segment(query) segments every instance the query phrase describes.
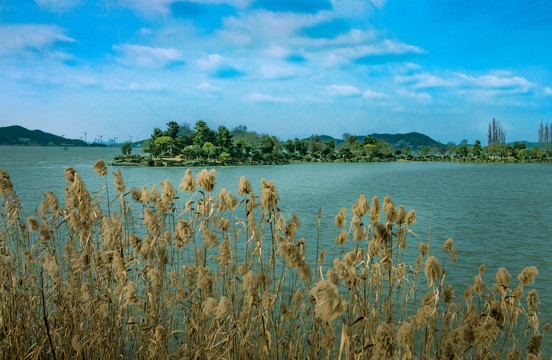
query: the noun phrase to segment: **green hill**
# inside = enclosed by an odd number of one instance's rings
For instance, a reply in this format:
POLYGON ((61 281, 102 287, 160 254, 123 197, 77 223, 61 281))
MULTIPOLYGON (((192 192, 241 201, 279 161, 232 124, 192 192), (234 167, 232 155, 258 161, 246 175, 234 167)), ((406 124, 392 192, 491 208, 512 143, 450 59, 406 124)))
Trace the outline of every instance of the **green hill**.
POLYGON ((407 145, 414 149, 426 147, 432 148, 435 147, 442 148, 447 146, 438 142, 426 135, 420 133, 414 132, 409 133, 401 134, 372 134, 373 137, 378 140, 383 140, 396 148, 402 148, 407 145))
MULTIPOLYGON (((379 134, 377 133, 371 134, 376 140, 383 140, 396 148, 401 149, 407 145, 414 149, 420 149, 424 147, 437 147, 441 148, 447 146, 434 140, 428 136, 417 132, 409 132, 411 133, 399 134, 389 134, 385 133, 379 134)), ((333 140, 336 145, 344 143, 344 139, 337 139, 327 135, 318 135, 321 139, 323 143, 329 140, 333 140)), ((362 143, 366 135, 356 136, 357 140, 362 143)), ((306 138, 308 142, 311 138, 306 138)))
POLYGON ((39 130, 30 130, 18 125, 13 125, 15 126, 0 127, 0 145, 31 145, 54 146, 88 146, 86 142, 79 140, 69 139, 49 133, 39 130))

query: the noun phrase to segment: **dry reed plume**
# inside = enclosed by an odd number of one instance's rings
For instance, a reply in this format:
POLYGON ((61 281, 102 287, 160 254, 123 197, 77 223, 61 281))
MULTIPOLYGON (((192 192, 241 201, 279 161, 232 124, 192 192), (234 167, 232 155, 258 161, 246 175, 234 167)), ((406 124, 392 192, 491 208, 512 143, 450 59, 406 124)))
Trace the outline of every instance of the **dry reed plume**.
POLYGON ((294 214, 287 216, 278 207, 279 196, 273 182, 262 180, 262 195, 254 195, 249 181, 242 176, 236 198, 227 188, 214 195, 216 172, 203 170, 195 178, 188 169, 177 191, 167 179, 150 189, 126 189, 121 171, 113 172, 114 185, 108 193, 108 171, 102 160, 93 167, 98 176, 106 177, 106 186, 96 193, 89 192, 79 175, 71 168, 66 169, 65 205, 61 204, 51 191, 47 191, 35 216, 25 217, 8 174, 0 169, 0 355, 10 359, 64 358, 209 359, 217 358, 326 359, 540 359, 543 336, 550 326, 538 323, 538 291, 531 287, 539 271, 529 266, 518 275, 516 284, 506 269, 500 268, 494 277, 481 266, 471 286, 459 290, 446 283, 447 274, 457 257, 451 238, 438 247, 428 240, 407 248, 407 236, 416 220, 415 213, 396 206, 388 196, 382 204, 375 196, 370 205, 363 194, 351 208, 351 216, 343 207, 335 217, 336 233, 334 249, 318 249, 318 239, 299 238, 300 222, 294 214), (307 262, 307 248, 316 250, 316 262, 307 262), (413 256, 418 258, 411 264, 405 260, 413 256))

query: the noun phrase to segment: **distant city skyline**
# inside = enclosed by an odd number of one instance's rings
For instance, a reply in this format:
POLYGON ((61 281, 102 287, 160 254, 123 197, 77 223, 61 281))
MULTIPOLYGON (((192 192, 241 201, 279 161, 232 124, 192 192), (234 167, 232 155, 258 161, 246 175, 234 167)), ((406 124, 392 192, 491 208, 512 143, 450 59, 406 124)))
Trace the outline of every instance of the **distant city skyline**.
POLYGON ((359 134, 421 132, 442 143, 480 140, 485 144, 488 124, 496 117, 506 131, 508 142, 518 140, 536 141, 539 122, 552 122, 552 1, 489 1, 387 0, 98 0, 0 0, 0 126, 19 125, 82 140, 86 131, 88 142, 96 137, 140 140, 149 137, 154 127, 164 128, 168 121, 191 124, 203 119, 210 127, 246 125, 249 130, 278 136, 282 140, 319 134, 340 138, 343 133, 359 134))

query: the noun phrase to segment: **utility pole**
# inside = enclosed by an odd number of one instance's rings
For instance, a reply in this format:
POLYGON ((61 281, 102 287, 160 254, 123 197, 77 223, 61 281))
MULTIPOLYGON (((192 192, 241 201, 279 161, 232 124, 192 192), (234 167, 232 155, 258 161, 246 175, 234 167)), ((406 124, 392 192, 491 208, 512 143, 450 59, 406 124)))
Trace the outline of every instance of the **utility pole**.
POLYGON ((84 136, 84 140, 86 143, 86 140, 87 132, 83 132, 84 136))

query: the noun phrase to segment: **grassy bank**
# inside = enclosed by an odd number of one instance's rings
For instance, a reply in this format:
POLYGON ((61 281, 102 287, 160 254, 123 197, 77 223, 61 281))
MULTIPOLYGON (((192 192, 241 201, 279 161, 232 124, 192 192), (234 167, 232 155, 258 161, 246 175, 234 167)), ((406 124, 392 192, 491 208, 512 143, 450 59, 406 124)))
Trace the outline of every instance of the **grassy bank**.
POLYGON ((167 179, 150 189, 126 188, 120 171, 109 175, 102 160, 94 166, 98 176, 105 177, 105 187, 90 193, 78 174, 71 168, 65 169, 66 187, 63 204, 48 190, 35 216, 25 216, 8 175, 0 170, 0 354, 7 358, 283 358, 419 358, 504 358, 515 359, 540 357, 543 335, 550 326, 538 323, 538 291, 532 287, 538 269, 529 266, 513 278, 504 267, 495 274, 486 274, 484 265, 474 272, 473 284, 464 289, 455 289, 446 281, 457 259, 452 238, 437 247, 430 239, 420 242, 414 233, 415 213, 397 205, 387 196, 382 203, 375 196, 370 203, 363 194, 349 210, 344 208, 336 215, 319 214, 319 222, 330 216, 335 224, 335 247, 320 249, 318 238, 300 238, 301 220, 278 209, 279 194, 271 181, 262 181, 262 194, 254 195, 247 179, 241 178, 236 197, 224 188, 215 194, 216 171, 186 172, 177 190, 167 179), (306 261, 306 248, 318 258, 316 264, 306 261))

